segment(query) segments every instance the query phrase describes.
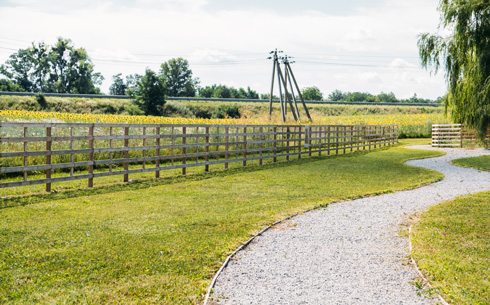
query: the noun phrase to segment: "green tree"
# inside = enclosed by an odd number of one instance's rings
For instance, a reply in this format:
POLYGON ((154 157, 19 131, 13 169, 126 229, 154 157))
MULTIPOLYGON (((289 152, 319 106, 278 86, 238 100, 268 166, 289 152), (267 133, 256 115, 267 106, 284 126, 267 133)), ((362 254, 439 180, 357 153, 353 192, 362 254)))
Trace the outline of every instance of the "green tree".
POLYGON ((437 34, 424 33, 419 36, 418 46, 422 66, 433 69, 436 74, 441 66, 445 69, 448 88, 448 94, 445 102, 446 112, 450 111, 453 120, 458 123, 462 123, 469 127, 478 129, 481 139, 485 136, 487 129, 490 125, 490 2, 486 0, 441 0, 439 6, 441 14, 441 28, 451 34, 443 37, 437 34))
POLYGON ((113 75, 113 84, 110 86, 109 91, 111 95, 125 95, 126 93, 127 86, 121 76, 123 75, 120 72, 119 74, 113 75))
POLYGON ((331 93, 329 94, 328 99, 330 101, 344 101, 346 99, 346 95, 348 95, 337 89, 331 93))
POLYGON ((302 95, 304 99, 304 100, 315 101, 322 101, 323 99, 323 95, 319 89, 317 87, 313 86, 314 87, 308 87, 303 89, 302 91, 302 95))
POLYGON ((354 102, 367 102, 372 96, 371 94, 363 92, 348 92, 346 95, 345 101, 354 102))
POLYGON ((19 51, 11 55, 4 65, 0 66, 0 74, 4 75, 15 84, 18 85, 26 91, 33 92, 81 93, 84 94, 95 94, 100 93, 100 89, 95 85, 101 85, 103 78, 100 73, 95 73, 93 65, 85 50, 82 48, 77 49, 73 47, 69 39, 58 38, 57 43, 53 46, 49 46, 43 43, 36 44, 32 43, 31 47, 24 49, 19 49, 19 51))
POLYGON ((377 100, 380 102, 391 103, 395 103, 400 101, 398 100, 393 92, 387 93, 381 92, 381 93, 377 95, 377 100))
POLYGON ((134 99, 135 97, 135 93, 137 89, 138 82, 141 80, 142 76, 143 75, 135 74, 137 73, 126 76, 126 90, 125 92, 127 96, 134 99))
POLYGON ((249 86, 247 87, 246 98, 251 99, 259 99, 259 95, 255 90, 251 90, 251 89, 249 86))
POLYGON ((34 85, 35 81, 33 81, 32 71, 34 70, 33 63, 31 59, 31 53, 30 49, 20 49, 18 52, 11 55, 9 57, 5 64, 0 66, 0 73, 5 76, 15 84, 21 87, 24 91, 33 92, 37 91, 34 85))
POLYGON ((6 79, 0 79, 0 91, 7 92, 25 92, 25 90, 18 85, 14 83, 10 80, 6 79))
POLYGON ((164 81, 169 95, 173 97, 194 97, 196 94, 196 87, 199 82, 198 79, 192 79, 192 73, 188 61, 182 58, 174 58, 166 62, 161 65, 160 74, 164 81))
POLYGON ((211 98, 213 95, 216 88, 216 85, 211 85, 213 86, 208 86, 199 89, 199 97, 207 98, 211 98))
POLYGON ((215 89, 212 97, 219 98, 230 98, 232 97, 230 88, 224 85, 217 85, 215 89))
POLYGON ((145 115, 161 115, 163 112, 163 107, 165 104, 165 97, 166 89, 164 85, 163 80, 153 71, 149 69, 146 69, 145 74, 137 81, 136 88, 134 94, 135 100, 135 104, 143 111, 145 115))

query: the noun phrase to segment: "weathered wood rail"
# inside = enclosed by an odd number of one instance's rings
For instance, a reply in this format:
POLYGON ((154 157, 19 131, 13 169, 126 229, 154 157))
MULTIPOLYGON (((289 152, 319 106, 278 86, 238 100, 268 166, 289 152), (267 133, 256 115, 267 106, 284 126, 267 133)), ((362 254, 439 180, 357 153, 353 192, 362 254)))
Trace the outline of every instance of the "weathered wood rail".
POLYGON ((0 122, 0 176, 19 176, 16 181, 0 181, 0 188, 23 186, 38 184, 46 184, 46 191, 50 193, 52 183, 84 179, 88 180, 88 187, 93 187, 94 178, 116 175, 123 175, 123 182, 128 182, 131 174, 147 172, 155 172, 155 177, 159 179, 161 171, 172 169, 181 169, 184 176, 188 168, 202 166, 206 172, 213 165, 223 165, 226 170, 231 162, 241 162, 244 167, 248 161, 255 160, 261 165, 265 159, 271 158, 274 163, 281 157, 287 159, 325 153, 329 155, 376 148, 397 143, 398 139, 398 125, 216 125, 128 124, 47 123, 24 123, 0 122), (32 175, 45 172, 45 178, 29 179, 32 175), (58 177, 51 177, 54 171, 67 173, 58 177), (94 172, 94 168, 102 169, 94 172))
MULTIPOLYGON (((461 124, 439 124, 435 125, 432 125, 432 147, 449 147, 470 148, 478 147, 479 143, 477 133, 476 131, 467 129, 461 124)), ((490 128, 485 141, 487 144, 490 143, 490 128)))

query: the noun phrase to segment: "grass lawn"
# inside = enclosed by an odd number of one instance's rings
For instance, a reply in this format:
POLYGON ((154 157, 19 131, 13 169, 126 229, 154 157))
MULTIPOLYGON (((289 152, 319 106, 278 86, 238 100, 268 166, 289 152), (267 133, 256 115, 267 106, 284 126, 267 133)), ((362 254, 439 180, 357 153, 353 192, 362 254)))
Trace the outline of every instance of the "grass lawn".
MULTIPOLYGON (((414 245, 413 255, 423 273, 427 276, 434 288, 451 304, 490 304, 490 192, 483 192, 473 195, 463 196, 451 201, 432 207, 424 213, 418 223, 413 228, 414 245)), ((481 169, 490 170, 490 156, 478 157, 453 160, 454 164, 481 169)))
POLYGON ((456 159, 452 161, 454 164, 459 166, 466 167, 470 167, 486 171, 490 171, 490 156, 486 155, 486 156, 473 157, 469 158, 456 159))
POLYGON ((201 302, 212 277, 229 253, 255 233, 269 224, 281 218, 310 208, 324 206, 335 201, 416 187, 440 179, 443 175, 433 171, 404 165, 405 160, 440 155, 439 152, 395 148, 328 157, 302 159, 298 161, 180 177, 175 177, 90 189, 72 190, 50 194, 0 199, 0 229, 0 303, 87 303, 91 304, 122 303, 196 304, 201 302))

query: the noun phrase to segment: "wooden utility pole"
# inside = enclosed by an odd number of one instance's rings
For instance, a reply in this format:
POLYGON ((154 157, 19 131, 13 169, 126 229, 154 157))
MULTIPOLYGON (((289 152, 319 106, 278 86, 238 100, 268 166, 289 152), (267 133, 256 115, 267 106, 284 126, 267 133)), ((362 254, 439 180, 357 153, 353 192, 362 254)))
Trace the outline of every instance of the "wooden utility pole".
POLYGON ((271 88, 269 99, 269 120, 271 119, 275 77, 276 72, 279 90, 279 99, 282 118, 282 123, 286 122, 287 116, 287 106, 289 105, 295 121, 299 121, 300 117, 294 88, 295 89, 302 102, 305 111, 309 121, 312 121, 311 117, 305 103, 300 90, 290 66, 289 57, 287 55, 283 57, 279 57, 278 54, 283 52, 275 50, 270 52, 271 56, 267 59, 273 59, 273 66, 271 88), (279 58, 284 62, 284 76, 280 67, 279 58), (288 89, 288 84, 289 82, 290 93, 288 89), (282 92, 284 88, 284 97, 282 92), (293 81, 295 86, 293 88, 293 81))

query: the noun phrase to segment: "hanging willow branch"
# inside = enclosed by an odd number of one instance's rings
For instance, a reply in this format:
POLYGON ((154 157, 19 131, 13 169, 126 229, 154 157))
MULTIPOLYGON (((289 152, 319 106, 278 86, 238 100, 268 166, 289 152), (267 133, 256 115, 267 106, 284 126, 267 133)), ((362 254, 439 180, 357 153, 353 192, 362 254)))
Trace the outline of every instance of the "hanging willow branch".
POLYGON ((422 66, 437 73, 440 68, 444 68, 448 87, 448 94, 445 101, 446 112, 450 112, 454 121, 478 130, 480 138, 484 138, 490 125, 490 3, 486 0, 441 0, 439 7, 442 20, 439 26, 450 33, 446 38, 439 35, 426 33, 420 35, 418 41, 419 53, 422 66))

